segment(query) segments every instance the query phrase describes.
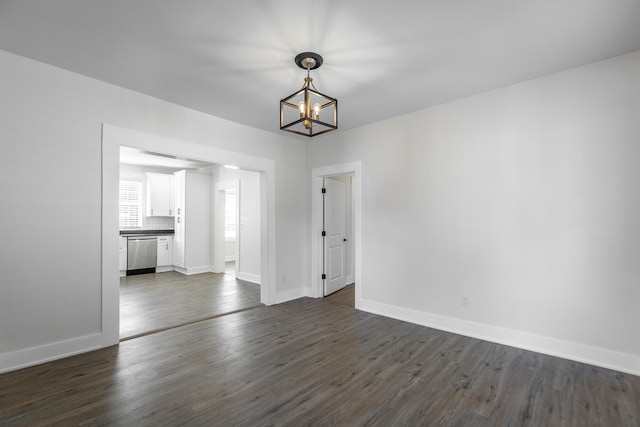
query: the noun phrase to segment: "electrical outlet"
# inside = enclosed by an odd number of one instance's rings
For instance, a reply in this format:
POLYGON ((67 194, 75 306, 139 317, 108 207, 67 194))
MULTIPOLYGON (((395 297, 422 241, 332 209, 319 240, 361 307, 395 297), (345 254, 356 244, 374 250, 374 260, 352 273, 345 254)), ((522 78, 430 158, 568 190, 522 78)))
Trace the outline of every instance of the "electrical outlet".
POLYGON ((461 298, 461 305, 465 307, 469 307, 470 305, 470 300, 468 296, 466 295, 462 295, 461 298))

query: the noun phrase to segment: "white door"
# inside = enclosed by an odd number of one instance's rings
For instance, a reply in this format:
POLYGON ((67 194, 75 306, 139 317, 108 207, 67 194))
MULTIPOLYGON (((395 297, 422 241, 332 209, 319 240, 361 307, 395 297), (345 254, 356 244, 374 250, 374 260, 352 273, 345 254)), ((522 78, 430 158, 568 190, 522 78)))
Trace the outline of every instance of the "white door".
POLYGON ((345 287, 346 283, 345 261, 346 225, 346 195, 344 183, 330 178, 324 178, 324 185, 325 190, 324 197, 324 229, 325 233, 324 240, 324 294, 325 296, 345 287))

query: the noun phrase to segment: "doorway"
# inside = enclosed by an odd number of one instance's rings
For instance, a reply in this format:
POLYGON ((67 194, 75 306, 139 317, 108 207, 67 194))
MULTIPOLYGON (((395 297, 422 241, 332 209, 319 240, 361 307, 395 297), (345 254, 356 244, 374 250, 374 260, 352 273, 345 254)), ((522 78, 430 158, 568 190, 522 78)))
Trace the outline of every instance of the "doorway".
POLYGON ((102 202, 102 323, 101 346, 116 344, 119 340, 120 293, 118 266, 119 242, 118 233, 119 149, 121 145, 159 154, 172 158, 200 159, 205 162, 216 163, 233 163, 256 173, 259 181, 260 251, 261 256, 260 273, 262 285, 259 291, 261 303, 268 305, 275 301, 275 225, 273 202, 275 196, 274 161, 217 149, 212 147, 121 128, 104 124, 102 131, 102 202))
MULTIPOLYGON (((350 212, 345 218, 345 230, 351 229, 342 237, 347 239, 344 246, 344 269, 345 283, 354 283, 355 307, 359 308, 364 288, 361 277, 361 249, 362 245, 361 194, 361 163, 360 161, 312 169, 311 185, 312 203, 311 226, 311 275, 309 295, 313 297, 325 297, 325 286, 328 276, 325 261, 332 255, 328 255, 323 234, 325 216, 323 190, 326 180, 332 183, 343 181, 349 183, 349 197, 345 197, 345 210, 349 207, 350 212), (348 221, 350 226, 346 226, 348 221)), ((343 259, 339 249, 334 252, 333 256, 343 259)))
POLYGON ((224 190, 224 234, 225 248, 224 252, 225 256, 225 268, 224 273, 230 276, 237 277, 237 269, 239 265, 239 215, 240 209, 239 205, 238 188, 229 188, 224 190))
POLYGON ((237 279, 260 285, 262 284, 261 265, 262 260, 261 249, 261 221, 260 174, 254 171, 232 168, 228 166, 219 168, 218 181, 215 186, 214 203, 215 207, 214 234, 220 236, 224 236, 224 239, 218 239, 213 250, 214 260, 214 271, 221 272, 233 273, 237 279))
POLYGON ((213 241, 212 271, 229 275, 237 279, 240 263, 240 234, 241 186, 240 180, 236 175, 231 180, 221 168, 218 172, 213 194, 214 213, 212 227, 214 235, 221 237, 213 241))
POLYGON ((354 282, 354 247, 351 241, 353 234, 353 208, 352 187, 354 178, 353 174, 346 174, 323 178, 323 190, 322 194, 323 200, 323 231, 322 235, 323 257, 323 292, 324 296, 331 294, 354 282))
POLYGON ((153 266, 146 273, 131 277, 126 263, 120 266, 120 341, 216 316, 259 306, 260 226, 259 191, 260 175, 253 171, 234 170, 227 173, 223 166, 195 160, 170 158, 153 153, 120 146, 120 214, 121 240, 130 241, 137 234, 152 234, 145 239, 153 242, 153 266), (214 216, 219 215, 214 206, 214 188, 223 190, 219 202, 224 229, 214 232, 214 216), (223 241, 224 250, 223 268, 216 268, 213 264, 214 243, 218 240, 223 241), (238 280, 234 266, 244 273, 253 265, 251 277, 238 280), (240 220, 242 198, 248 207, 240 220), (137 192, 122 183, 136 183, 137 192), (239 257, 241 241, 243 249, 245 262, 239 257), (158 209, 164 206, 158 199, 168 206, 165 210, 158 209), (239 233, 246 225, 247 233, 239 233), (239 179, 228 180, 231 176, 239 179))

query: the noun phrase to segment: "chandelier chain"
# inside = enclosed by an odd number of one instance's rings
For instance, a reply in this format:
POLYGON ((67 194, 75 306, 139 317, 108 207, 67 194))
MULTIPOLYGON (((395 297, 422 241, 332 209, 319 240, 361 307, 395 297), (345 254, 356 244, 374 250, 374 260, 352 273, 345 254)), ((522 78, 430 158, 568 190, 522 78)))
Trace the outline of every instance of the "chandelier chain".
POLYGON ((305 80, 302 87, 300 88, 303 89, 310 86, 317 92, 318 90, 315 86, 313 82, 313 80, 310 76, 310 67, 307 67, 307 78, 303 79, 305 80))

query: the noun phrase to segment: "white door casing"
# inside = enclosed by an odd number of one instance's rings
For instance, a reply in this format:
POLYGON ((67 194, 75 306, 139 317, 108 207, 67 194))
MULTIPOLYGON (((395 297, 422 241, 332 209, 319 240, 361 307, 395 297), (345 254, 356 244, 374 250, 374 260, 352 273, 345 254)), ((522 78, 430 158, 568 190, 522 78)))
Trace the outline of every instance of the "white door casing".
MULTIPOLYGON (((163 154, 201 160, 212 163, 234 164, 248 170, 252 170, 260 173, 260 240, 261 302, 266 305, 277 303, 279 297, 276 291, 275 204, 275 164, 274 160, 224 150, 201 144, 133 130, 107 124, 102 124, 102 268, 102 333, 92 342, 90 338, 79 343, 73 348, 65 348, 65 354, 71 354, 89 348, 97 348, 117 344, 119 340, 119 271, 118 267, 119 245, 118 203, 119 183, 119 149, 121 145, 163 154)), ((37 356, 38 361, 58 355, 55 349, 53 355, 37 356)))
POLYGON ((324 269, 325 273, 324 296, 343 288, 346 284, 346 270, 345 266, 346 258, 345 248, 346 244, 346 192, 344 183, 330 178, 325 178, 324 183, 325 192, 324 195, 324 229, 325 233, 324 242, 324 269))
POLYGON ((323 256, 321 232, 322 228, 322 198, 323 178, 328 177, 348 174, 353 176, 352 184, 352 199, 353 213, 352 232, 349 243, 354 249, 354 265, 355 307, 359 308, 361 303, 363 290, 367 287, 362 278, 362 172, 362 164, 360 160, 346 163, 312 168, 311 173, 311 216, 310 241, 311 245, 310 252, 310 284, 306 295, 316 298, 322 297, 324 293, 323 281, 321 277, 323 269, 323 256))

